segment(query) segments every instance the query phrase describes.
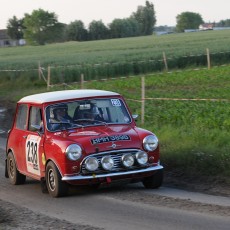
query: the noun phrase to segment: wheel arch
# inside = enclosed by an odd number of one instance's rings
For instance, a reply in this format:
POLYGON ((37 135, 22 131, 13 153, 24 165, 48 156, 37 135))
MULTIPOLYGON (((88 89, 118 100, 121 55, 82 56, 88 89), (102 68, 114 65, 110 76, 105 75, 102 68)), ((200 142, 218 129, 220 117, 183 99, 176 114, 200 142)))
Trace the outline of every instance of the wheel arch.
POLYGON ((52 159, 49 159, 46 161, 45 168, 46 169, 49 162, 53 162, 55 166, 56 166, 59 173, 60 173, 61 177, 63 177, 63 174, 62 174, 59 166, 56 161, 52 159))

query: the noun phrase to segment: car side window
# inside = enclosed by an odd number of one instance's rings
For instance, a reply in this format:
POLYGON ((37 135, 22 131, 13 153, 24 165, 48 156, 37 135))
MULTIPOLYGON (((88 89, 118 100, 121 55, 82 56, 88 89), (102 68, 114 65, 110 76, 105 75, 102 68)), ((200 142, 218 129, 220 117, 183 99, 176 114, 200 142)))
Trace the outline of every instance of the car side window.
POLYGON ((20 104, 22 105, 19 105, 17 113, 16 122, 16 128, 23 130, 26 130, 27 124, 27 120, 28 106, 24 104, 20 104))
POLYGON ((41 109, 38 107, 33 106, 30 108, 29 123, 29 130, 32 131, 41 131, 43 125, 42 122, 41 109))

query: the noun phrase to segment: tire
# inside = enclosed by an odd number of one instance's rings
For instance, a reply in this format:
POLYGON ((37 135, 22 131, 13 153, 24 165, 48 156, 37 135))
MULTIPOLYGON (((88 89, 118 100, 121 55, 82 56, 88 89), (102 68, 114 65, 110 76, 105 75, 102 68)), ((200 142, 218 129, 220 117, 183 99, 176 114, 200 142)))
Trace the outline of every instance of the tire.
POLYGON ((144 179, 142 182, 145 187, 145 188, 150 189, 154 189, 158 188, 162 185, 163 181, 163 169, 156 171, 155 174, 149 177, 145 178, 144 179))
POLYGON ((24 184, 26 179, 26 176, 20 173, 17 169, 15 160, 12 152, 9 152, 8 156, 7 157, 7 171, 9 179, 11 184, 16 185, 24 184))
POLYGON ((49 194, 53 197, 59 197, 66 196, 68 193, 68 184, 64 182, 61 180, 61 176, 55 164, 51 161, 47 163, 46 170, 46 184, 49 194))

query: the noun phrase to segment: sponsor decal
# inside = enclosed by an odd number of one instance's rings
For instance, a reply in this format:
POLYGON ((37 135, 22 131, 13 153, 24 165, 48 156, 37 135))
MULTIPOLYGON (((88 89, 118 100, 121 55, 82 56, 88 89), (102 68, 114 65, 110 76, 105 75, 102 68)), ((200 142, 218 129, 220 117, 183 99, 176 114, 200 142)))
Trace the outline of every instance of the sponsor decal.
POLYGON ((120 107, 121 105, 121 103, 119 99, 111 99, 111 101, 112 105, 116 107, 120 107))
POLYGON ((44 153, 42 153, 42 163, 45 167, 46 162, 46 158, 44 153))
POLYGON ((94 144, 98 144, 111 142, 118 141, 126 141, 131 140, 130 136, 128 135, 114 135, 112 136, 108 136, 102 137, 91 139, 91 142, 94 146, 94 144))

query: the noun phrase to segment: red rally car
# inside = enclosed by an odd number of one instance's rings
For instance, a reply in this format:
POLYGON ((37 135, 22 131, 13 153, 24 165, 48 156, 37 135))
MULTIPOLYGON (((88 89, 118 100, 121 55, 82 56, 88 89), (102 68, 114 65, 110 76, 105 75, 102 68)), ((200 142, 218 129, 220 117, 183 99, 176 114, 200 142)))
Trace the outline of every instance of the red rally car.
POLYGON ((114 92, 98 90, 67 90, 37 94, 22 98, 17 104, 16 112, 13 125, 9 132, 6 149, 6 153, 5 176, 9 179, 12 184, 23 184, 27 176, 41 181, 44 190, 46 188, 51 196, 56 197, 67 195, 69 185, 94 185, 107 184, 127 180, 127 182, 137 182, 142 181, 145 188, 157 188, 161 186, 163 179, 163 168, 160 164, 158 138, 151 132, 137 127, 134 119, 135 115, 131 115, 127 105, 122 96, 114 92))

